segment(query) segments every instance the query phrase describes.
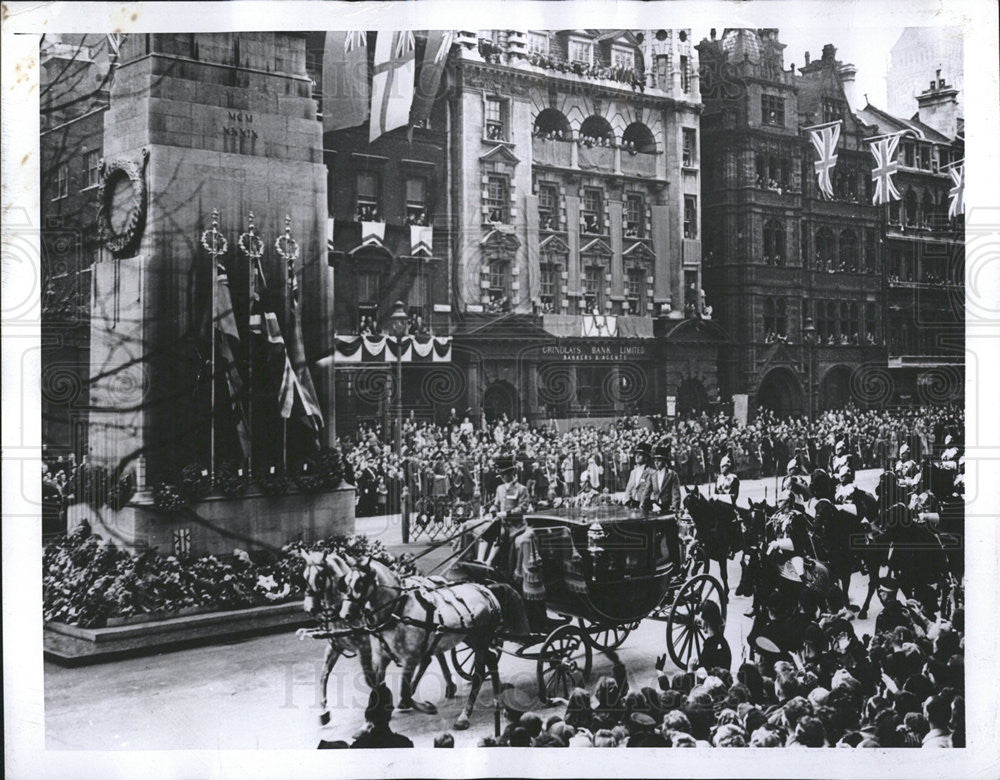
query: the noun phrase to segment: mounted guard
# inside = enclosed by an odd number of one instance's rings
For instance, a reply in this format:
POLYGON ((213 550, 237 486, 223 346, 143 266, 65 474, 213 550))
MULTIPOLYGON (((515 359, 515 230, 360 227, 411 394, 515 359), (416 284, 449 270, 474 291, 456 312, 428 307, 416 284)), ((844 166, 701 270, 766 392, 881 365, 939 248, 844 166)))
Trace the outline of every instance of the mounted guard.
POLYGON ((740 487, 740 482, 739 478, 732 470, 732 464, 730 456, 725 454, 720 461, 719 466, 720 472, 715 485, 715 493, 724 497, 728 496, 732 504, 735 505, 739 495, 740 487))

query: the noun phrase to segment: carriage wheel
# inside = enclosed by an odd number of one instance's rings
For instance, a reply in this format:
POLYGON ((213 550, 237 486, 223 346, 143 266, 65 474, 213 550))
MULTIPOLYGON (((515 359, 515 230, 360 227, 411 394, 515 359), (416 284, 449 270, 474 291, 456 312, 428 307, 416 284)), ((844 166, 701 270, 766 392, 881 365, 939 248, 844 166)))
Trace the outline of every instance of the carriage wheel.
POLYGON ((474 649, 463 643, 453 648, 450 652, 450 658, 453 669, 464 681, 471 681, 475 660, 475 654, 474 649))
MULTIPOLYGON (((452 666, 459 677, 466 681, 471 681, 474 669, 475 659, 475 651, 465 643, 461 643, 450 651, 450 658, 452 666)), ((493 643, 494 650, 498 650, 502 649, 502 642, 498 641, 493 643)))
POLYGON ((549 704, 554 697, 568 698, 573 688, 585 686, 590 674, 592 663, 592 648, 587 636, 577 625, 565 624, 555 629, 545 640, 538 654, 537 669, 538 695, 542 704, 549 704))
POLYGON ((706 636, 698 627, 695 620, 703 603, 709 600, 716 601, 725 622, 727 604, 722 587, 718 580, 711 575, 702 573, 688 580, 678 591, 669 615, 666 630, 666 643, 671 658, 679 668, 686 669, 691 657, 700 655, 706 636))
POLYGON ((639 625, 638 621, 631 623, 611 626, 604 628, 597 628, 597 624, 591 623, 580 617, 579 623, 593 648, 602 652, 606 652, 614 650, 621 646, 627 638, 639 625))

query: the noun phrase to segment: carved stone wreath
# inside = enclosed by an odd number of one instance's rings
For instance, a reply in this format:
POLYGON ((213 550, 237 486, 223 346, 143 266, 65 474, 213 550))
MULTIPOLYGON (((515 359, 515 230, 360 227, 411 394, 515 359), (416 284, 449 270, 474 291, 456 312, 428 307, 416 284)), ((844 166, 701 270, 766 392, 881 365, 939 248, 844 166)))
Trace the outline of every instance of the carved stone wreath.
POLYGON ((99 208, 98 213, 98 223, 102 239, 109 250, 116 255, 121 255, 139 240, 144 225, 147 205, 147 191, 145 179, 145 167, 149 157, 149 149, 143 148, 141 162, 122 158, 101 162, 102 177, 98 193, 99 208), (117 231, 112 223, 112 202, 116 184, 126 179, 132 190, 127 222, 117 231))

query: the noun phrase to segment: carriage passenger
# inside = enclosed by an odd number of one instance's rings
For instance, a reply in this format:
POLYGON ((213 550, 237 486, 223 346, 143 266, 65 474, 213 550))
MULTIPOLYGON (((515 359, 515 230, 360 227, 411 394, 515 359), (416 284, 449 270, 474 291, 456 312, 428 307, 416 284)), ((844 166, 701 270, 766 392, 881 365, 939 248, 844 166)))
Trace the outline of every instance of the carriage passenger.
POLYGON ((899 456, 893 470, 901 484, 910 484, 915 475, 919 477, 919 468, 917 463, 912 459, 909 445, 904 443, 899 449, 899 456))
POLYGON ((631 507, 639 507, 643 500, 645 495, 648 491, 653 472, 649 465, 651 453, 650 445, 645 442, 641 442, 635 446, 635 456, 636 464, 629 475, 625 490, 625 504, 631 507))
POLYGON ((661 445, 654 452, 654 469, 649 482, 649 488, 643 502, 645 509, 660 512, 671 512, 675 514, 681 514, 681 500, 680 481, 678 475, 670 466, 671 452, 669 447, 661 445))

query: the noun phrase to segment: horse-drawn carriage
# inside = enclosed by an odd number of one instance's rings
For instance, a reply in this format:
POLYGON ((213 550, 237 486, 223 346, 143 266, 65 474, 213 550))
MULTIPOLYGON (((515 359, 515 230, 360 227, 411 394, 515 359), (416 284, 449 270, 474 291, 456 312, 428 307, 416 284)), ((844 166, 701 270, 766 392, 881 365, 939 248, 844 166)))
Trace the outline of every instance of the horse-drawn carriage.
MULTIPOLYGON (((701 651, 706 635, 696 619, 705 600, 715 600, 725 618, 726 600, 721 584, 706 572, 707 560, 691 555, 691 527, 671 514, 647 514, 618 505, 568 508, 525 514, 523 528, 512 535, 510 555, 502 565, 485 566, 472 560, 462 560, 452 568, 452 576, 479 582, 504 582, 516 587, 523 600, 559 617, 555 624, 547 618, 524 633, 505 629, 497 635, 495 647, 536 663, 539 700, 546 703, 555 697, 567 698, 573 688, 583 684, 591 672, 593 651, 610 652, 621 646, 642 620, 648 617, 666 622, 666 646, 671 659, 683 669, 701 651)), ((457 674, 471 680, 475 651, 464 644, 452 650, 451 657, 457 674)))

